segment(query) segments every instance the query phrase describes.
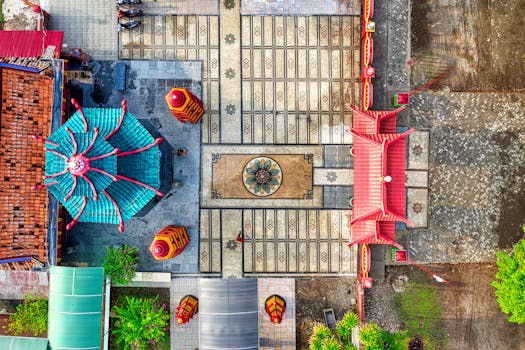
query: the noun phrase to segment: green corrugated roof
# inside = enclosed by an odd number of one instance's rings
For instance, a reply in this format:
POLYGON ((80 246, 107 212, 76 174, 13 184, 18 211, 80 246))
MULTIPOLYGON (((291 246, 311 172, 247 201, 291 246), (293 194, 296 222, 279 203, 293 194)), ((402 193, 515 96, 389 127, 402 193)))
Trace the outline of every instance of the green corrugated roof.
POLYGON ((49 323, 48 327, 49 349, 64 350, 85 349, 83 350, 100 349, 101 339, 104 270, 100 267, 81 268, 54 266, 50 268, 49 295, 49 323))
POLYGON ((0 336, 0 349, 5 350, 29 350, 27 349, 36 350, 47 350, 48 340, 44 338, 21 337, 7 336, 0 336))

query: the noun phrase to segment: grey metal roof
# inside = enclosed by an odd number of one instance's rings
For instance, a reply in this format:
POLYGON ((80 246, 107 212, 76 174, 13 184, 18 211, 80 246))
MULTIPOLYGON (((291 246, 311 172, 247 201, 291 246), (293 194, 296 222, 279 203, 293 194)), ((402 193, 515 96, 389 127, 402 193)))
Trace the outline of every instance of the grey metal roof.
POLYGON ((199 329, 200 345, 199 349, 203 350, 212 349, 241 349, 245 350, 258 349, 258 312, 257 279, 199 279, 199 329))

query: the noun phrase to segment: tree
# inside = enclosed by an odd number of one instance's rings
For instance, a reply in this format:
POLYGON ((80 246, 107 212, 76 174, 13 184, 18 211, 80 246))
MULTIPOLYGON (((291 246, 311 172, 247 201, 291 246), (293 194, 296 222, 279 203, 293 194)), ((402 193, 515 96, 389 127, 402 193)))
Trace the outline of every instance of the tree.
POLYGON ((136 265, 138 261, 138 248, 127 245, 120 247, 114 248, 106 246, 107 253, 103 260, 103 265, 105 274, 114 284, 121 285, 127 284, 135 277, 136 265))
POLYGON ((11 315, 9 318, 9 323, 6 328, 9 333, 16 336, 28 331, 35 336, 40 336, 46 334, 48 326, 48 300, 44 299, 39 299, 33 296, 29 296, 24 299, 22 303, 17 306, 15 314, 11 315))
POLYGON ((511 322, 520 324, 525 322, 525 239, 523 239, 515 245, 512 252, 508 254, 502 251, 496 253, 497 258, 496 262, 498 267, 498 271, 495 276, 496 279, 491 283, 496 290, 497 301, 502 311, 506 314, 511 314, 508 320, 511 322))

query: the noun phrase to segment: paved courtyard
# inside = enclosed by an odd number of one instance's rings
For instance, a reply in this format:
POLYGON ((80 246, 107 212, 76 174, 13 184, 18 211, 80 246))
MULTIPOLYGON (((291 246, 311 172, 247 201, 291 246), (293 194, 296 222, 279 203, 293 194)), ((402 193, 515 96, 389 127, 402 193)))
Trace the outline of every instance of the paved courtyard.
MULTIPOLYGON (((202 1, 196 7, 188 1, 146 0, 140 26, 132 30, 117 32, 114 5, 106 1, 94 0, 97 11, 85 9, 82 16, 73 15, 78 1, 56 0, 47 4, 53 15, 52 28, 70 31, 64 38, 69 47, 84 47, 101 65, 95 76, 94 91, 87 85, 80 86, 85 106, 117 106, 122 98, 128 99, 129 110, 152 132, 164 137, 162 179, 164 196, 130 221, 122 235, 111 225, 78 224, 68 235, 68 244, 79 245, 79 251, 63 259, 70 264, 100 265, 105 246, 125 243, 140 246, 139 270, 170 272, 172 276, 172 309, 184 293, 196 292, 198 276, 231 278, 259 277, 259 294, 278 289, 288 296, 290 313, 295 313, 293 280, 282 277, 321 276, 357 276, 357 248, 347 248, 351 233, 348 224, 351 213, 349 203, 353 193, 353 160, 349 153, 352 143, 350 106, 359 104, 360 64, 360 1, 311 1, 202 1), (202 98, 205 111, 201 125, 180 125, 172 118, 164 102, 164 96, 172 86, 186 87, 202 98), (155 233, 169 223, 188 227, 190 245, 181 256, 166 262, 154 261, 147 248, 155 233), (273 179, 268 188, 255 188, 249 172, 262 165, 272 169, 273 179), (128 68, 126 92, 118 92, 113 88, 116 62, 124 62, 128 68), (188 148, 188 157, 173 157, 173 150, 188 148), (244 242, 234 240, 240 235, 244 242)), ((427 227, 429 131, 421 130, 411 136, 408 149, 408 217, 419 227, 427 227)), ((274 335, 262 316, 260 327, 261 346, 270 348, 279 346, 295 348, 295 337, 282 331, 274 335)), ((179 336, 176 348, 193 350, 199 322, 193 322, 182 328, 172 328, 172 340, 179 336)), ((390 108, 384 99, 377 107, 390 108)))

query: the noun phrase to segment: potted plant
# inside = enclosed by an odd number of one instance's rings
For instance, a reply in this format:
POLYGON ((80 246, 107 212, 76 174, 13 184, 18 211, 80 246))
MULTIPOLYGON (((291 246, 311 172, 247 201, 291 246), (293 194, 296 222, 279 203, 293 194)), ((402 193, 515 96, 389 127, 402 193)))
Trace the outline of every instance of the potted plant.
POLYGON ((106 246, 107 253, 104 258, 103 263, 104 270, 106 277, 110 279, 115 284, 120 285, 124 285, 130 282, 134 278, 136 270, 136 265, 138 261, 138 248, 128 245, 124 245, 119 247, 112 247, 106 246))

